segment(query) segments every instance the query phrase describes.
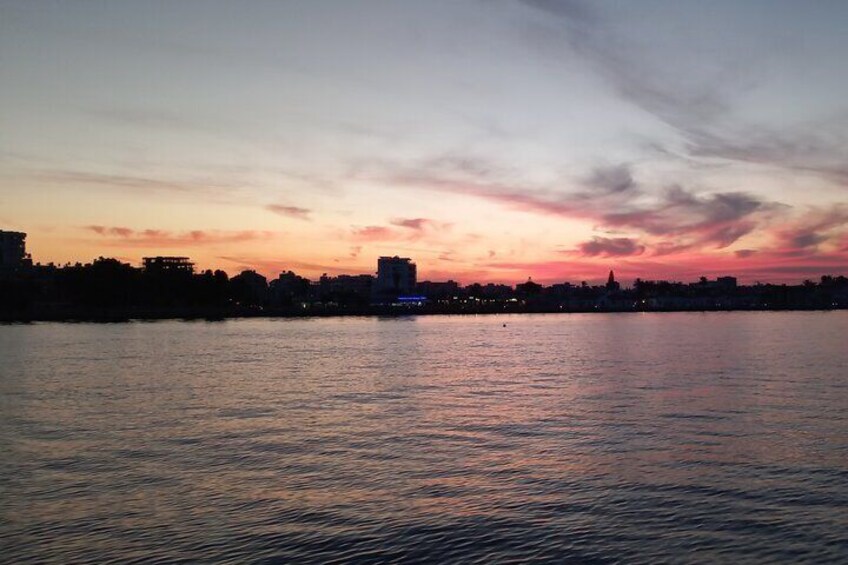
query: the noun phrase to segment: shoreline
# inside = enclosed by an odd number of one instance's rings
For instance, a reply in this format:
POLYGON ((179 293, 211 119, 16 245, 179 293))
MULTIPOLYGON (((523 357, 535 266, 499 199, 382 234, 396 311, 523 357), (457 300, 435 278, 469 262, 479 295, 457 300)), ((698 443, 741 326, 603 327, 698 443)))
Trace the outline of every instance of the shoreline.
POLYGON ((846 306, 822 307, 796 307, 696 308, 586 309, 538 309, 534 308, 492 309, 438 309, 422 307, 382 307, 339 309, 312 309, 301 311, 268 310, 227 312, 203 310, 183 309, 176 311, 117 311, 46 313, 39 313, 35 315, 10 315, 0 314, 0 325, 15 325, 42 322, 75 324, 80 323, 128 323, 166 321, 201 321, 214 322, 244 319, 291 319, 356 317, 365 318, 401 318, 417 316, 487 316, 533 314, 614 314, 669 313, 766 312, 827 312, 848 310, 846 306))

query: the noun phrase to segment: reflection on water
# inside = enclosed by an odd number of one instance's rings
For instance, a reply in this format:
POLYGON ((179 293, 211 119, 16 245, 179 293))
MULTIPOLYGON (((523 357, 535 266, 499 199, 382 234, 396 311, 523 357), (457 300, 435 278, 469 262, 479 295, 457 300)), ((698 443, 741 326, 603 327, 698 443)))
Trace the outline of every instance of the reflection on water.
POLYGON ((524 559, 559 561, 848 561, 848 358, 846 313, 717 313, 691 314, 546 315, 398 319, 249 320, 220 323, 138 323, 122 325, 41 325, 0 327, 0 493, 0 549, 8 562, 194 561, 269 562, 418 560, 484 562, 524 559))

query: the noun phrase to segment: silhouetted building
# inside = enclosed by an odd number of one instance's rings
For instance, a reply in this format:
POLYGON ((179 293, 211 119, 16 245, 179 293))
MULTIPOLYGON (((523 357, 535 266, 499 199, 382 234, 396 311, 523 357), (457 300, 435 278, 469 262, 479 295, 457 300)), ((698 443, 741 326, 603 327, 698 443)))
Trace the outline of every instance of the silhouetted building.
POLYGON ((479 296, 488 299, 507 299, 511 297, 513 293, 513 289, 510 285, 489 283, 485 285, 477 285, 479 288, 479 296))
POLYGON ((269 292, 272 304, 279 306, 290 306, 298 302, 305 302, 309 297, 309 293, 311 285, 309 280, 298 275, 291 271, 287 271, 279 274, 278 278, 272 281, 269 286, 269 292))
POLYGON ((263 304, 267 296, 268 287, 266 278, 262 275, 253 270, 246 270, 230 279, 230 286, 233 297, 236 302, 242 305, 255 306, 259 306, 263 304))
POLYGON ((155 257, 147 257, 143 258, 143 268, 146 274, 168 274, 175 273, 194 274, 194 263, 186 257, 157 256, 155 257))
POLYGON ((549 294, 554 297, 561 298, 566 297, 572 294, 575 288, 576 287, 569 282, 560 283, 554 284, 549 287, 549 294))
POLYGON ((10 274, 31 266, 31 260, 26 251, 26 233, 0 230, 0 274, 10 274))
POLYGON ((737 278, 730 276, 719 277, 715 280, 712 281, 703 275, 697 283, 690 283, 690 286, 697 286, 704 289, 708 289, 712 291, 730 291, 737 288, 737 278))
POLYGON ((533 282, 529 277, 527 282, 516 285, 515 289, 517 294, 524 297, 537 295, 541 293, 543 287, 540 284, 533 282))
POLYGON ((446 300, 458 295, 459 291, 459 285, 456 281, 450 280, 445 282, 422 281, 417 284, 417 293, 430 299, 441 300, 446 300))
POLYGON ((737 288, 737 281, 736 277, 728 276, 718 277, 716 281, 718 287, 725 290, 728 290, 737 288))
POLYGON ((416 265, 408 258, 402 258, 397 256, 391 257, 379 257, 377 276, 374 289, 378 300, 394 299, 399 296, 408 295, 414 292, 416 287, 416 265))
POLYGON ((610 270, 607 283, 606 284, 606 289, 611 292, 618 291, 621 289, 620 285, 615 279, 613 270, 610 270))
POLYGON ((318 284, 318 291, 319 297, 322 302, 333 302, 345 304, 359 303, 363 304, 367 303, 371 296, 374 281, 374 277, 370 275, 340 275, 332 277, 325 274, 320 277, 318 284))
POLYGON ((529 279, 513 288, 507 285, 474 283, 462 288, 454 281, 416 283, 416 265, 408 257, 379 257, 377 275, 324 275, 315 283, 290 271, 282 273, 269 285, 263 276, 249 269, 230 279, 224 271, 194 273, 194 265, 187 257, 145 257, 141 269, 115 259, 100 257, 87 265, 33 265, 25 246, 26 233, 0 231, 0 321, 86 319, 127 319, 135 317, 202 317, 216 319, 227 316, 373 314, 422 312, 433 313, 592 312, 724 310, 848 309, 848 279, 843 275, 823 275, 819 284, 810 279, 799 285, 773 284, 738 285, 736 277, 726 275, 710 281, 705 275, 695 282, 635 279, 631 289, 621 289, 612 270, 605 285, 559 283, 544 287, 529 279))

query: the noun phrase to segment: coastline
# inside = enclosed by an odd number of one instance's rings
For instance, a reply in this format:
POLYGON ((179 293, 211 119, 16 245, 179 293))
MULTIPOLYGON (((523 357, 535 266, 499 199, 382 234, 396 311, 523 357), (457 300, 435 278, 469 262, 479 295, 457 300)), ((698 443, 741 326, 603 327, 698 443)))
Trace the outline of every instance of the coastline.
POLYGON ((452 308, 401 306, 371 306, 371 307, 280 309, 200 309, 188 308, 161 310, 139 309, 66 309, 62 311, 22 313, 16 314, 0 313, 0 325, 11 325, 41 322, 66 323, 119 323, 169 321, 222 321, 244 319, 290 319, 355 317, 400 318, 414 316, 486 316, 532 314, 596 314, 713 312, 757 312, 818 311, 823 312, 848 310, 847 306, 718 307, 632 308, 574 308, 570 309, 513 307, 509 308, 452 308))

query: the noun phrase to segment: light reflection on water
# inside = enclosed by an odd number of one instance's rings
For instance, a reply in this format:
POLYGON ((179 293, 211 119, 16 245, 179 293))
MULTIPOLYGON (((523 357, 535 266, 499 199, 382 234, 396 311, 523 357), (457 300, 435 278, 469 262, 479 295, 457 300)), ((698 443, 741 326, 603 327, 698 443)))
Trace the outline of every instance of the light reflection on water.
POLYGON ((476 562, 520 560, 559 561, 848 561, 848 313, 800 313, 634 314, 295 320, 0 326, 0 493, 0 548, 8 562, 196 561, 265 562, 422 560, 476 562))

